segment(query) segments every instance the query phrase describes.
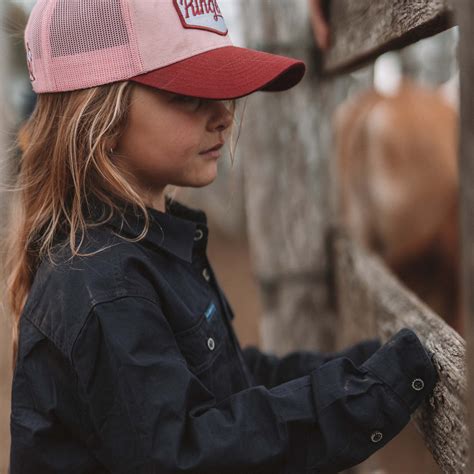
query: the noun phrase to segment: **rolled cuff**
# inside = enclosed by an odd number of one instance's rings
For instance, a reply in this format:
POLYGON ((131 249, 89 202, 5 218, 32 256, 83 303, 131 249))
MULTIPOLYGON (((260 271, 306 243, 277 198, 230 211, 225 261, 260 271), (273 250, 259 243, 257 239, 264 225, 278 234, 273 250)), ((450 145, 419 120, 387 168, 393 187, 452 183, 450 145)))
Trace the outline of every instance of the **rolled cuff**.
POLYGON ((361 365, 361 368, 367 369, 390 387, 407 406, 411 414, 418 407, 427 394, 433 390, 438 377, 431 358, 415 333, 407 328, 403 328, 361 365))

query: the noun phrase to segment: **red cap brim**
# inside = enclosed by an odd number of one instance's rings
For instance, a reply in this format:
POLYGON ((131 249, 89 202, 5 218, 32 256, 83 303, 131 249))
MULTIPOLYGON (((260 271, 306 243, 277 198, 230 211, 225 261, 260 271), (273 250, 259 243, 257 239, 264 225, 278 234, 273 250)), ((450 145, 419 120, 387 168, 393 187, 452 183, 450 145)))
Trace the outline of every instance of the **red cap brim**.
POLYGON ((250 49, 234 46, 226 46, 202 53, 153 71, 130 78, 130 80, 146 85, 178 94, 204 98, 226 100, 239 98, 260 90, 277 92, 289 89, 299 83, 305 74, 306 67, 303 61, 287 57, 250 49))

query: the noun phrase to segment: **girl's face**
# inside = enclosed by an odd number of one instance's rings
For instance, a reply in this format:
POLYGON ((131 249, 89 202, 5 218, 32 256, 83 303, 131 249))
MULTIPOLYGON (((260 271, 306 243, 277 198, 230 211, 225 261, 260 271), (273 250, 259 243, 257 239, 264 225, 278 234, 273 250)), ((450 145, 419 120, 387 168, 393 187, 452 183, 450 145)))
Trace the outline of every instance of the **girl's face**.
POLYGON ((217 158, 201 153, 226 140, 233 118, 229 109, 231 101, 223 101, 193 98, 155 89, 141 84, 133 84, 129 114, 129 120, 121 137, 114 147, 114 161, 132 174, 141 194, 147 203, 153 207, 164 210, 163 189, 168 185, 187 187, 202 187, 211 183, 217 177, 217 158))

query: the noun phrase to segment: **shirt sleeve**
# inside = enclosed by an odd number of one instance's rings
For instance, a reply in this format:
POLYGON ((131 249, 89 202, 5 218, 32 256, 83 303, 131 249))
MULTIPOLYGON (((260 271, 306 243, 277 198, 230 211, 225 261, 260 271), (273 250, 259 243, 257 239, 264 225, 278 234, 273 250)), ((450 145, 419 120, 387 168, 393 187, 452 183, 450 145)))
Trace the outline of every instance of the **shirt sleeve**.
POLYGON ((295 378, 307 375, 313 370, 317 368, 324 363, 336 358, 347 357, 357 366, 361 364, 377 350, 381 347, 381 341, 378 339, 371 339, 362 341, 341 351, 333 352, 323 352, 304 350, 292 351, 281 358, 272 352, 263 352, 257 346, 253 345, 246 346, 242 351, 244 359, 257 385, 265 385, 268 389, 295 378))
POLYGON ((172 331, 159 305, 145 298, 128 296, 97 304, 93 309, 73 348, 73 361, 78 378, 80 395, 89 408, 88 414, 94 430, 86 437, 96 457, 109 470, 116 473, 242 473, 284 473, 288 474, 334 472, 361 462, 395 436, 409 421, 411 409, 419 404, 434 385, 433 367, 417 338, 402 335, 378 356, 378 351, 359 369, 348 357, 340 357, 321 365, 309 374, 268 389, 262 385, 250 387, 217 403, 212 394, 188 368, 178 347, 172 331), (425 381, 424 391, 414 391, 410 385, 412 375, 425 381), (375 431, 382 433, 382 439, 371 440, 375 431), (385 368, 384 378, 379 377, 380 368, 385 368), (409 358, 403 357, 408 345, 409 350, 409 358))

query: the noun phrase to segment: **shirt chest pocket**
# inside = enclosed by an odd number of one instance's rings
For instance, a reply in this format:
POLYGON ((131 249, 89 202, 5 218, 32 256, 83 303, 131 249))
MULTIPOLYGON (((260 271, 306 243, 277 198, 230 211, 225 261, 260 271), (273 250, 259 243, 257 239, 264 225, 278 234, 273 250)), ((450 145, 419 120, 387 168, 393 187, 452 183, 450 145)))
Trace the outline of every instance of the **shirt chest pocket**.
POLYGON ((188 364, 191 371, 197 375, 208 369, 222 351, 225 342, 226 334, 225 322, 222 319, 222 315, 218 312, 216 304, 211 300, 204 311, 197 316, 196 323, 189 328, 175 333, 176 340, 179 347, 188 364))

